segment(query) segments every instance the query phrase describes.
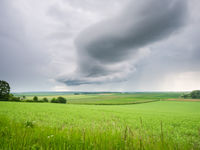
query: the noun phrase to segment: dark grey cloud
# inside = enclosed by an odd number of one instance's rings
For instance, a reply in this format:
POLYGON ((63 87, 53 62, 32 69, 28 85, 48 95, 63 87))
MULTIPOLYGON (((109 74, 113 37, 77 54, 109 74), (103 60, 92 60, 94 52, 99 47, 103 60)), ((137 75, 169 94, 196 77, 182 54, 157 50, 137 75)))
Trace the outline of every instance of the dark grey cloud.
POLYGON ((119 14, 110 18, 100 22, 88 28, 81 32, 75 41, 78 57, 78 65, 77 69, 74 74, 69 75, 60 77, 57 80, 65 83, 70 86, 74 85, 103 83, 116 82, 124 81, 135 70, 134 63, 140 55, 140 49, 146 46, 167 38, 171 35, 175 33, 178 29, 184 25, 187 17, 187 5, 185 0, 182 1, 178 0, 164 0, 166 1, 155 0, 143 1, 136 1, 130 2, 126 8, 119 14))

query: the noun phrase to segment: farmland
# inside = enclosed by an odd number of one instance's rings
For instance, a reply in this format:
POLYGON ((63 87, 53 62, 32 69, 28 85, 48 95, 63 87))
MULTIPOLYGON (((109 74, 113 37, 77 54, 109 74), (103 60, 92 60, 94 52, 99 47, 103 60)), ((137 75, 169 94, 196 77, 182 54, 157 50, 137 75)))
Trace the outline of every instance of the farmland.
MULTIPOLYGON (((112 93, 110 94, 103 94, 61 95, 67 98, 68 104, 36 103, 10 102, 0 102, 0 149, 150 149, 178 149, 182 150, 193 149, 200 149, 200 102, 165 101, 170 98, 177 99, 181 93, 140 93, 130 94, 112 93)), ((49 99, 58 95, 39 95, 39 98, 47 97, 49 99)), ((26 97, 28 98, 32 98, 32 94, 26 97)))
POLYGON ((127 104, 132 104, 145 102, 154 101, 163 100, 171 98, 179 98, 182 93, 175 92, 151 93, 145 92, 147 93, 142 93, 138 92, 140 93, 104 93, 92 94, 94 93, 86 94, 80 94, 76 95, 72 93, 54 93, 54 95, 53 95, 50 93, 24 93, 16 94, 16 96, 21 96, 25 95, 27 99, 33 99, 34 94, 37 95, 40 100, 45 97, 49 99, 49 102, 52 98, 56 97, 61 96, 66 98, 69 104, 100 104, 104 105, 127 104))

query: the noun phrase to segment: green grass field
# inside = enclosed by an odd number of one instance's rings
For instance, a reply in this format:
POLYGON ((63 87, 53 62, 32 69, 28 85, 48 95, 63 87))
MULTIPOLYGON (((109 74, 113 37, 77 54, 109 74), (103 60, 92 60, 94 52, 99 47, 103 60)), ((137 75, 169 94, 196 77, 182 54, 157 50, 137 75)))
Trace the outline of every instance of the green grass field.
MULTIPOLYGON (((131 149, 152 150, 157 149, 166 150, 171 149, 184 150, 196 150, 200 149, 200 102, 187 102, 165 101, 159 101, 128 105, 130 102, 134 102, 172 98, 178 97, 180 93, 178 94, 165 94, 167 95, 153 93, 126 94, 121 94, 104 95, 64 95, 67 97, 69 104, 37 103, 9 102, 0 102, 0 149, 12 149, 16 150, 27 149, 84 149, 107 149, 111 150, 118 149, 131 149), (84 105, 82 104, 117 104, 117 105, 84 105), (120 104, 128 104, 126 105, 119 105, 120 104)), ((54 96, 44 96, 49 98, 54 96)))

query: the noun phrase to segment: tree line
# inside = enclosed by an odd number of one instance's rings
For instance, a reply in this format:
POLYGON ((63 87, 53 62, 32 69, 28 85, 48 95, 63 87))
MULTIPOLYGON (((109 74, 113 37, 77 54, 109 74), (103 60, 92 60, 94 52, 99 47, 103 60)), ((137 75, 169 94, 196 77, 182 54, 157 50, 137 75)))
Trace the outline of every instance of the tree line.
POLYGON ((10 93, 10 86, 8 82, 1 80, 0 81, 0 101, 8 101, 23 102, 44 102, 59 103, 67 103, 67 102, 66 98, 62 97, 61 96, 56 98, 51 98, 53 99, 49 100, 45 97, 40 100, 39 99, 37 96, 35 96, 31 99, 26 99, 26 97, 27 96, 17 97, 10 93))
POLYGON ((200 90, 195 90, 189 93, 185 93, 180 97, 185 98, 189 98, 196 99, 200 99, 200 90))

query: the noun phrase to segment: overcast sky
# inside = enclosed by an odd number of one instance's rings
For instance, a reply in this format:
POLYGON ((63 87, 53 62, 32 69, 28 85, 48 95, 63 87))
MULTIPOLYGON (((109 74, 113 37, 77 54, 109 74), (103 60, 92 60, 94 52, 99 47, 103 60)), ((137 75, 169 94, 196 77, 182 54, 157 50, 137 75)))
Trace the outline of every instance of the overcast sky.
POLYGON ((135 0, 13 0, 0 0, 0 80, 5 80, 10 83, 13 92, 32 91, 182 91, 200 89, 200 12, 200 1, 198 0, 135 0))

